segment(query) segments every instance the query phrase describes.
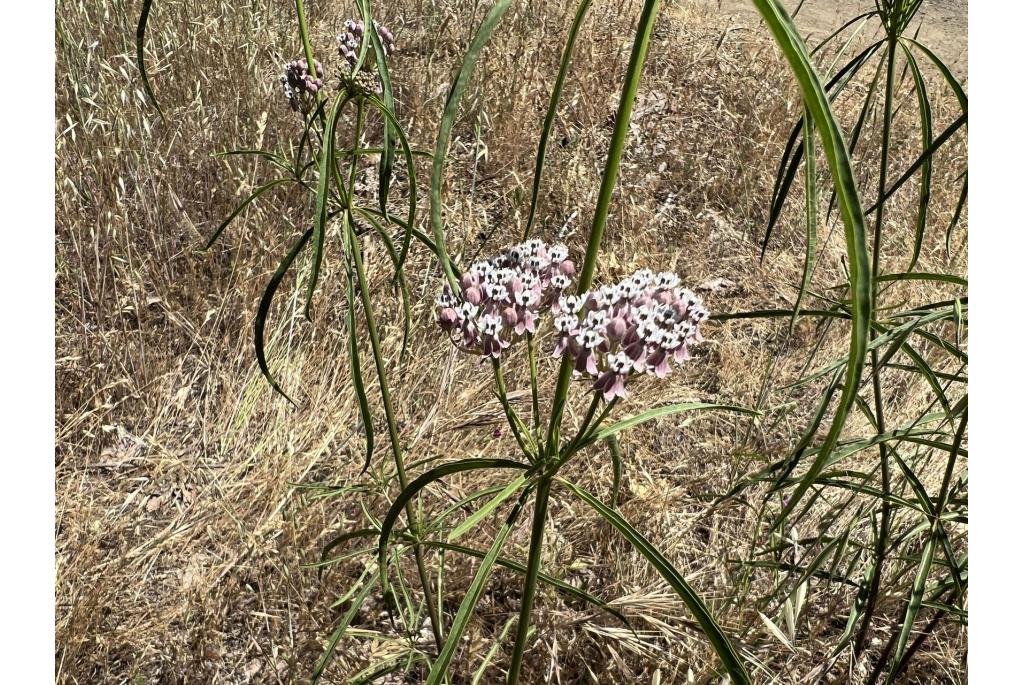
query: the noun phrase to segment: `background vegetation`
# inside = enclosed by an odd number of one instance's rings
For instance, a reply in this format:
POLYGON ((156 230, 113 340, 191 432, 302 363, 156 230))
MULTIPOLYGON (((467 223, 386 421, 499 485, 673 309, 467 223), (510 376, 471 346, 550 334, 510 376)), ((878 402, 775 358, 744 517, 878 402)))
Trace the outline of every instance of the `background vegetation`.
MULTIPOLYGON (((275 149, 301 133, 275 82, 281 62, 299 55, 292 3, 207 4, 158 2, 148 34, 150 75, 167 119, 146 104, 134 64, 136 7, 113 2, 59 3, 57 32, 58 682, 288 682, 306 679, 351 598, 344 594, 364 569, 356 558, 318 574, 319 549, 334 536, 388 503, 359 491, 364 442, 350 377, 342 264, 324 261, 313 326, 302 320, 303 281, 287 280, 270 323, 275 375, 303 407, 297 412, 269 391, 252 356, 250 323, 265 282, 310 216, 304 191, 281 187, 246 209, 209 253, 199 249, 233 207, 267 178, 268 169, 247 158, 212 156, 235 147, 275 149)), ((631 433, 622 445, 626 468, 619 509, 658 543, 711 604, 760 681, 806 682, 848 637, 861 649, 843 652, 828 678, 861 680, 924 634, 906 674, 917 682, 965 680, 966 493, 965 284, 965 131, 956 129, 935 156, 925 201, 916 175, 886 202, 876 273, 946 275, 879 282, 878 348, 863 381, 883 387, 881 411, 868 388, 846 424, 842 473, 824 472, 783 526, 772 521, 794 498, 784 479, 804 476, 835 407, 821 401, 839 388, 830 371, 795 387, 793 382, 847 354, 850 327, 842 327, 846 245, 825 182, 817 192, 797 174, 787 203, 777 202, 802 108, 790 73, 765 27, 738 9, 668 2, 655 28, 601 257, 601 273, 618 277, 641 265, 676 270, 703 295, 714 313, 761 312, 713 325, 696 364, 643 394, 651 400, 688 398, 761 407, 769 416, 757 426, 728 416, 666 421, 631 433), (806 260, 808 199, 818 196, 814 262, 806 260), (913 595, 921 601, 916 631, 901 637, 913 595), (877 446, 882 412, 891 428, 911 432, 877 446), (941 534, 930 527, 937 507, 948 507, 941 534), (822 412, 822 435, 801 440, 822 412), (791 475, 789 456, 809 455, 791 475), (812 313, 792 318, 798 300, 812 313), (863 620, 846 631, 851 612, 863 620)), ((663 582, 613 531, 567 501, 549 523, 545 571, 598 593, 631 620, 635 633, 590 608, 543 589, 534 614, 539 636, 526 657, 537 682, 680 681, 710 677, 715 657, 663 582)), ((482 56, 454 130, 445 195, 450 251, 466 260, 516 241, 527 220, 537 137, 575 3, 515 3, 482 56)), ((488 394, 487 371, 437 343, 430 310, 441 272, 422 247, 412 252, 407 271, 415 307, 408 363, 400 364, 401 323, 380 244, 364 255, 375 285, 406 451, 416 458, 490 456, 512 449, 501 406, 488 394)), ((586 20, 555 125, 535 231, 583 253, 638 10, 629 3, 595 3, 586 20)), ((866 208, 873 204, 884 140, 895 179, 967 109, 946 78, 918 53, 921 69, 895 62, 891 103, 885 106, 884 52, 850 79, 834 106, 848 134, 859 129, 857 179, 866 208)), ((431 149, 452 74, 487 7, 453 1, 396 3, 378 10, 398 41, 391 68, 400 117, 417 149, 431 149)), ((373 596, 361 608, 324 679, 337 682, 407 647, 373 596)), ((458 663, 468 681, 515 615, 521 577, 499 569, 487 588, 458 663)), ((875 18, 820 49, 815 61, 826 78, 885 35, 875 18)), ((310 2, 314 43, 328 54, 350 7, 310 2)), ((472 577, 474 564, 451 559, 444 583, 455 607, 472 577)), ((467 473, 446 480, 433 505, 486 486, 467 473)), ((589 483, 612 485, 606 455, 572 465, 589 483)), ((808 26, 820 39, 855 15, 831 16, 810 4, 808 26)), ((928 7, 907 35, 938 35, 928 7)), ((937 51, 961 74, 967 66, 947 40, 937 51)), ((509 556, 525 558, 527 530, 511 536, 509 556)), ((357 180, 369 193, 377 186, 371 171, 357 180)))

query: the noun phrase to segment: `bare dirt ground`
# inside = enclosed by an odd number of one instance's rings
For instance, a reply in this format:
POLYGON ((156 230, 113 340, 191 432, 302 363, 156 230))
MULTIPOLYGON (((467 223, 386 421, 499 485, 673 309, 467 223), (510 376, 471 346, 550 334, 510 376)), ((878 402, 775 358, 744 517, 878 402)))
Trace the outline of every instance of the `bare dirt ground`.
MULTIPOLYGON (((967 77, 968 0, 924 0, 913 28, 920 26, 917 39, 932 48, 962 80, 967 77)), ((812 45, 855 16, 874 9, 876 4, 871 0, 806 0, 802 3, 790 1, 783 4, 791 11, 800 6, 794 21, 807 42, 812 45)), ((755 8, 747 0, 703 0, 719 11, 741 17, 748 23, 760 20, 755 8)), ((880 36, 872 30, 864 39, 876 39, 880 36)))
MULTIPOLYGON (((148 40, 154 85, 168 118, 162 122, 142 95, 133 61, 138 2, 58 2, 56 110, 57 223, 56 682, 64 684, 305 683, 344 607, 333 606, 363 569, 356 559, 321 576, 311 567, 327 540, 388 503, 359 493, 362 442, 346 358, 344 288, 338 263, 328 258, 313 325, 304 322, 297 302, 302 283, 288 279, 272 315, 272 357, 278 376, 303 407, 293 410, 266 387, 253 358, 252 324, 257 302, 283 251, 305 225, 311 209, 304 191, 276 190, 244 213, 211 252, 198 248, 236 204, 272 173, 249 159, 213 157, 227 149, 283 146, 298 134, 276 80, 282 59, 298 52, 291 2, 156 2, 148 40), (341 486, 334 497, 315 497, 299 486, 317 483, 341 486)), ((775 49, 745 5, 729 0, 720 9, 715 2, 668 3, 654 36, 602 259, 602 279, 644 266, 678 270, 716 313, 793 305, 804 248, 798 211, 786 213, 764 264, 758 258, 775 167, 800 103, 775 49)), ((827 652, 852 597, 841 588, 812 584, 797 643, 787 648, 730 600, 766 591, 772 578, 760 575, 740 590, 734 560, 744 556, 758 521, 741 505, 711 511, 708 502, 756 464, 750 454, 778 457, 792 442, 803 416, 762 433, 722 417, 662 422, 624 440, 623 515, 641 525, 716 609, 730 634, 748 631, 744 650, 760 663, 759 682, 803 683, 827 652)), ((540 632, 528 655, 528 683, 691 683, 710 679, 715 658, 660 579, 612 531, 568 499, 553 505, 546 570, 607 596, 639 626, 637 636, 552 592, 541 592, 536 616, 540 632)), ((480 64, 456 128, 444 199, 452 250, 466 256, 511 244, 523 227, 539 122, 575 2, 516 2, 480 64)), ((488 391, 488 371, 457 357, 433 330, 431 304, 440 279, 430 255, 420 249, 409 259, 415 321, 410 364, 398 365, 399 317, 384 315, 382 331, 391 361, 402 433, 414 458, 488 456, 515 448, 508 435, 494 435, 503 413, 488 391)), ((594 3, 564 96, 541 205, 540 235, 564 239, 576 255, 584 247, 638 2, 594 3)), ((693 367, 637 394, 646 402, 697 398, 752 405, 762 397, 766 368, 779 378, 764 400, 803 407, 821 388, 785 395, 782 382, 796 376, 817 336, 805 326, 788 342, 781 323, 734 321, 712 327, 693 367)), ((416 148, 431 149, 453 69, 486 4, 459 0, 379 2, 398 43, 392 68, 402 118, 416 148)), ((499 571, 469 632, 455 682, 462 683, 513 613, 519 577, 499 571)), ((357 617, 358 636, 344 639, 324 682, 339 683, 389 652, 397 640, 378 603, 357 617)), ((966 633, 951 625, 926 644, 910 682, 965 683, 966 633)), ((966 66, 966 2, 925 2, 933 46, 956 64, 966 66)), ((967 144, 959 140, 936 167, 933 224, 948 222, 956 203, 953 180, 967 144)), ((314 43, 329 57, 348 5, 310 1, 314 43)), ((842 230, 822 234, 816 284, 822 291, 844 280, 842 230)), ((890 256, 912 230, 916 194, 909 191, 892 200, 890 256)), ((385 253, 377 246, 366 253, 381 311, 395 311, 385 253)), ((838 4, 808 0, 797 24, 817 34, 834 25, 838 4)), ((919 137, 912 121, 899 121, 892 164, 908 166, 919 137)), ((595 452, 571 473, 602 489, 611 483, 604 455, 595 452)), ((472 576, 473 564, 452 561, 446 584, 451 612, 472 576)), ((941 245, 927 243, 919 267, 923 272, 947 265, 941 245)), ((842 663, 834 682, 857 682, 859 665, 842 663)), ((935 110, 936 130, 955 116, 951 99, 935 110)), ((509 556, 525 558, 526 532, 511 537, 509 556)), ((828 337, 822 354, 841 355, 843 335, 828 337)), ((965 260, 966 230, 957 234, 952 260, 965 260)), ((447 485, 456 494, 482 484, 457 477, 447 485)), ((901 605, 893 599, 879 620, 895 621, 901 605)), ((913 404, 914 386, 893 404, 913 404)), ((499 681, 500 653, 488 682, 499 681)), ((860 181, 871 183, 870 159, 860 181)))

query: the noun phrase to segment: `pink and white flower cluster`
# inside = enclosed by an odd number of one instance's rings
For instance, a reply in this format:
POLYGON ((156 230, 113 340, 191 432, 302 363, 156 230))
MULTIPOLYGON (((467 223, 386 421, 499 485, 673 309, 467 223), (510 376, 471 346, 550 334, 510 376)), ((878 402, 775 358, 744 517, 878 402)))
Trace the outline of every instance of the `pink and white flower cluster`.
POLYGON ((455 343, 468 351, 496 358, 518 337, 536 332, 539 316, 556 302, 571 285, 575 268, 564 245, 547 246, 542 240, 534 239, 522 243, 493 259, 475 262, 461 278, 459 292, 454 294, 447 284, 437 299, 439 325, 455 343))
POLYGON ((310 73, 307 61, 302 58, 283 64, 283 72, 279 78, 284 94, 293 110, 298 111, 305 108, 319 90, 324 88, 324 67, 318 60, 314 60, 315 74, 310 73))
POLYGON ((601 393, 606 401, 625 396, 627 378, 647 373, 662 379, 670 373, 672 362, 681 363, 690 359, 690 347, 703 340, 699 326, 710 317, 700 298, 681 285, 677 274, 640 269, 613 286, 603 286, 575 295, 566 293, 576 269, 563 245, 549 247, 539 240, 530 240, 491 260, 474 263, 462 277, 457 295, 447 285, 437 299, 439 324, 454 342, 469 351, 497 359, 518 335, 536 332, 539 317, 549 310, 553 317, 556 338, 553 357, 571 356, 576 374, 594 377, 593 390, 601 393))
MULTIPOLYGON (((344 22, 344 33, 337 35, 339 55, 348 63, 350 69, 354 69, 358 61, 358 55, 361 45, 365 28, 364 22, 349 19, 344 22)), ((386 57, 390 56, 395 47, 393 34, 390 30, 374 21, 373 24, 386 57)), ((364 64, 364 69, 370 69, 370 64, 364 64)), ((370 55, 374 54, 371 48, 370 55)))
POLYGON ((654 273, 643 268, 613 286, 603 286, 581 294, 561 297, 554 307, 557 340, 553 356, 572 355, 576 374, 586 374, 596 378, 593 388, 603 394, 605 401, 626 396, 625 383, 629 376, 650 373, 661 379, 669 374, 671 362, 682 363, 690 358, 689 348, 703 339, 699 327, 710 315, 693 291, 681 287, 678 275, 668 272, 654 273))

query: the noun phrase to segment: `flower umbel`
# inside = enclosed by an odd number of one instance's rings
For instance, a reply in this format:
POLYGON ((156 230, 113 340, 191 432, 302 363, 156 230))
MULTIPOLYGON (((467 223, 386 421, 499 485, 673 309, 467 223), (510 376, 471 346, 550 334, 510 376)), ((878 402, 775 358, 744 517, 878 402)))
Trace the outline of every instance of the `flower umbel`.
MULTIPOLYGON (((689 290, 679 286, 680 281, 677 275, 669 272, 655 274, 645 269, 637 271, 614 286, 604 286, 578 296, 583 303, 577 336, 555 346, 555 355, 572 354, 576 372, 598 377, 593 389, 602 393, 606 401, 626 395, 625 384, 628 377, 649 372, 661 379, 670 373, 670 362, 682 363, 690 358, 689 348, 702 340, 699 325, 708 319, 708 313, 699 297, 689 290)), ((565 307, 573 307, 577 303, 566 301, 565 307)))
POLYGON ((294 111, 305 110, 318 91, 324 87, 324 69, 320 61, 314 60, 314 65, 317 72, 315 76, 309 72, 307 60, 299 59, 283 64, 283 72, 279 78, 285 96, 294 111))
MULTIPOLYGON (((381 94, 382 86, 374 68, 375 51, 369 49, 360 70, 356 71, 365 28, 363 20, 345 20, 343 33, 338 35, 338 52, 348 65, 348 70, 342 74, 342 84, 351 90, 381 94)), ((385 57, 390 56, 394 50, 394 37, 390 30, 375 21, 373 23, 385 57)))
POLYGON ((470 352, 496 358, 516 339, 526 334, 536 333, 539 316, 562 296, 563 291, 571 284, 571 277, 575 272, 574 264, 568 260, 568 250, 560 244, 549 248, 542 240, 529 240, 491 259, 475 262, 462 276, 458 293, 454 293, 447 284, 437 299, 439 325, 454 342, 470 352))

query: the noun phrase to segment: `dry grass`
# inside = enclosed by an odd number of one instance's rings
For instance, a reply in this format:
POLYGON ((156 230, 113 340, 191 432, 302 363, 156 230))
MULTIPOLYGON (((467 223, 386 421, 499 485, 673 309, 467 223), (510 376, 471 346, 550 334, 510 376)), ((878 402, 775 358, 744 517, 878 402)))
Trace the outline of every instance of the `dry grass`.
MULTIPOLYGON (((226 3, 158 2, 151 21, 153 80, 168 118, 163 124, 143 101, 133 61, 136 3, 66 1, 57 4, 57 681, 63 683, 288 683, 306 681, 339 612, 330 606, 360 569, 352 562, 319 579, 308 567, 332 532, 347 528, 359 517, 359 493, 313 499, 295 483, 358 484, 361 445, 345 356, 343 286, 328 259, 312 325, 300 320, 294 298, 275 309, 272 353, 280 379, 302 399, 298 412, 273 396, 255 367, 250 332, 257 299, 280 254, 310 213, 306 196, 276 191, 243 215, 211 253, 198 252, 203 239, 268 172, 250 161, 213 159, 210 154, 237 147, 273 147, 296 136, 296 124, 276 90, 277 64, 298 52, 289 2, 226 3)), ((778 156, 796 109, 790 80, 763 31, 750 21, 671 3, 657 27, 606 241, 600 280, 641 265, 676 270, 703 291, 713 313, 793 304, 804 251, 798 211, 787 216, 762 266, 758 243, 778 156)), ((740 502, 710 511, 710 499, 761 462, 751 452, 777 458, 798 434, 809 403, 777 386, 796 377, 817 334, 806 322, 788 342, 784 323, 735 322, 712 327, 696 363, 664 385, 639 389, 643 399, 700 398, 755 405, 771 361, 775 362, 764 407, 797 400, 793 413, 761 432, 727 418, 708 417, 635 432, 623 444, 627 464, 622 513, 645 530, 716 606, 742 591, 756 596, 772 586, 768 575, 741 589, 732 559, 744 558, 757 523, 740 502)), ((593 588, 636 619, 640 637, 549 592, 541 592, 536 615, 541 635, 528 655, 530 682, 687 682, 707 676, 713 657, 654 573, 609 530, 566 499, 553 506, 547 571, 593 588)), ((482 61, 455 133, 446 201, 452 251, 472 256, 512 242, 525 222, 535 143, 571 4, 533 1, 513 7, 482 61)), ((563 238, 579 253, 594 201, 637 3, 598 3, 587 22, 554 137, 539 223, 543 236, 563 238)), ((417 304, 412 360, 398 368, 398 318, 383 321, 410 460, 511 452, 513 443, 492 433, 501 411, 488 394, 485 371, 439 344, 428 321, 439 272, 421 250, 410 271, 417 304)), ((430 148, 453 66, 484 10, 464 0, 402 1, 384 10, 400 46, 392 67, 401 116, 417 148, 430 148)), ((813 584, 794 653, 785 648, 748 612, 733 606, 722 617, 730 634, 751 626, 743 644, 765 666, 760 682, 804 682, 842 627, 849 594, 813 584)), ((482 602, 461 662, 475 664, 513 613, 519 578, 499 570, 482 602)), ((967 635, 949 627, 918 656, 915 682, 960 682, 967 635)), ((357 625, 376 638, 344 641, 329 678, 335 683, 389 649, 387 621, 366 610, 357 625)), ((311 2, 315 45, 327 52, 346 10, 338 3, 311 2)), ((814 282, 822 290, 841 281, 842 232, 829 229, 814 282)), ((912 189, 892 204, 892 254, 900 250, 912 228, 912 189)), ((596 450, 572 468, 596 490, 610 483, 605 455, 596 450)), ((396 308, 387 284, 384 253, 366 255, 385 312, 396 308)), ((453 610, 474 566, 450 558, 448 608, 453 610)), ((956 199, 940 163, 934 222, 948 221, 956 199)), ((916 131, 904 121, 895 165, 906 166, 916 131)), ((892 401, 894 417, 912 409, 920 388, 910 385, 892 401)), ((921 270, 946 260, 937 242, 926 246, 921 270)), ((513 537, 508 556, 525 558, 526 530, 513 537)), ((451 495, 480 484, 468 477, 449 481, 451 495)), ((936 113, 937 128, 951 118, 952 102, 936 113)), ((843 343, 842 330, 827 337, 836 355, 843 343)), ((966 155, 960 144, 946 152, 947 162, 966 155)), ((914 286, 907 298, 929 297, 928 287, 914 286)), ((899 609, 895 598, 881 611, 886 621, 899 609)), ((379 514, 386 503, 364 498, 379 514)))

